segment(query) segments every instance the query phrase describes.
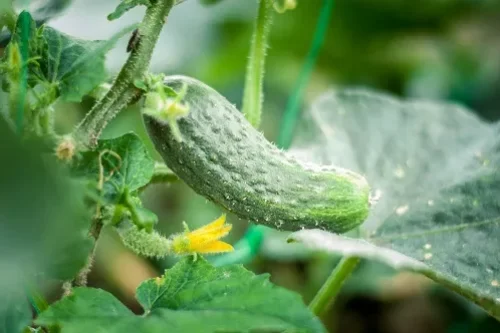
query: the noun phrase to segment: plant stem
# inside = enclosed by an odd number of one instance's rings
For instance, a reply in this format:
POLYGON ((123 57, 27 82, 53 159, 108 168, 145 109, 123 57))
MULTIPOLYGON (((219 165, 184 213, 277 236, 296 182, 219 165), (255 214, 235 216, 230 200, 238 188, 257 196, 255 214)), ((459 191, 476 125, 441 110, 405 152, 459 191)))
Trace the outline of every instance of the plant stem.
POLYGON ((264 78, 266 53, 270 31, 274 13, 272 0, 260 0, 257 18, 255 23, 246 75, 244 91, 242 111, 246 118, 255 128, 259 127, 261 119, 263 99, 263 82, 264 78))
POLYGON ((145 73, 148 70, 152 54, 167 16, 176 1, 173 0, 158 0, 151 4, 147 9, 143 20, 139 27, 139 35, 140 40, 136 48, 132 50, 130 56, 118 75, 110 89, 103 98, 98 101, 75 130, 75 138, 83 147, 93 148, 97 143, 98 138, 108 122, 112 119, 137 96, 140 92, 133 84, 134 80, 141 78, 145 73))
POLYGON ((339 263, 325 282, 315 296, 309 305, 310 310, 316 315, 320 316, 327 311, 337 295, 346 279, 347 279, 358 264, 360 260, 358 257, 344 257, 339 263))
POLYGON ((285 149, 290 146, 297 121, 300 112, 300 108, 303 99, 303 95, 309 81, 324 40, 333 8, 334 0, 324 0, 316 28, 313 41, 310 48, 305 62, 301 70, 300 74, 290 98, 287 104, 283 118, 282 125, 277 142, 279 146, 285 149))

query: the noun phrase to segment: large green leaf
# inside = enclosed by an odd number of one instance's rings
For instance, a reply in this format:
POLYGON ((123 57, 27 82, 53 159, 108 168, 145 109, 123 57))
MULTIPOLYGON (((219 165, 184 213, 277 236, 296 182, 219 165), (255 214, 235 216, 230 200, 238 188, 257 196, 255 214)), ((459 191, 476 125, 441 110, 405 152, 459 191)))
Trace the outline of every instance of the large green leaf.
POLYGON ((220 268, 213 267, 203 259, 192 262, 192 258, 188 257, 169 270, 162 279, 145 281, 137 290, 137 299, 148 313, 175 318, 182 321, 185 325, 195 317, 200 322, 195 326, 191 324, 192 329, 185 331, 196 331, 194 327, 204 327, 207 332, 220 331, 250 331, 255 330, 282 331, 288 329, 302 330, 310 332, 322 332, 323 328, 319 322, 306 308, 300 296, 270 283, 267 275, 256 276, 239 265, 233 265, 220 268), (167 308, 176 312, 168 312, 167 308))
MULTIPOLYGON (((55 89, 57 95, 68 101, 80 102, 82 98, 108 77, 105 67, 105 54, 113 47, 117 40, 133 30, 135 26, 125 28, 107 41, 90 41, 73 38, 50 27, 42 27, 35 31, 36 24, 33 19, 29 17, 33 31, 30 38, 29 47, 31 61, 29 65, 29 81, 32 86, 40 85, 43 89, 41 93, 55 89)), ((12 41, 19 40, 19 26, 26 23, 19 20, 15 31, 12 37, 12 41)), ((27 12, 23 12, 19 17, 29 15, 27 12)))
POLYGON ((134 315, 131 311, 111 294, 103 290, 83 287, 73 289, 72 294, 53 304, 38 317, 36 321, 37 324, 46 326, 59 325, 63 328, 62 332, 68 333, 87 332, 123 332, 125 331, 146 333, 150 331, 143 330, 142 320, 134 315))
POLYGON ((306 116, 291 151, 302 158, 326 164, 332 163, 364 174, 372 186, 374 200, 378 199, 361 231, 368 243, 318 231, 300 231, 290 237, 314 248, 380 260, 397 267, 421 272, 474 301, 500 319, 500 261, 497 256, 500 251, 500 169, 500 127, 496 124, 486 124, 466 109, 455 105, 421 101, 401 101, 385 95, 362 91, 345 91, 326 94, 317 101, 306 116))
POLYGON ((21 144, 6 123, 4 119, 0 117, 0 255, 0 332, 19 332, 19 328, 28 324, 31 319, 31 310, 26 301, 26 295, 23 291, 27 282, 36 276, 40 276, 64 280, 73 278, 86 262, 92 243, 87 234, 90 223, 90 217, 84 204, 85 191, 81 184, 71 181, 66 174, 49 158, 42 158, 38 152, 21 144))
POLYGON ((105 140, 100 140, 96 149, 92 151, 84 152, 81 157, 75 164, 73 168, 75 175, 84 177, 99 183, 101 178, 102 182, 103 197, 113 202, 115 202, 124 191, 133 192, 145 185, 148 184, 152 177, 154 169, 154 161, 150 156, 140 138, 135 133, 129 133, 119 137, 105 140))
POLYGON ((145 314, 139 317, 134 315, 107 292, 98 289, 80 288, 75 289, 73 294, 56 303, 40 315, 37 322, 42 325, 60 325, 65 333, 90 331, 97 332, 120 332, 124 330, 144 333, 181 332, 325 332, 320 322, 304 305, 299 295, 285 289, 272 285, 268 280, 268 275, 256 276, 239 265, 214 268, 201 257, 194 263, 192 257, 187 257, 168 270, 163 277, 145 281, 137 290, 137 298, 145 310, 145 314))

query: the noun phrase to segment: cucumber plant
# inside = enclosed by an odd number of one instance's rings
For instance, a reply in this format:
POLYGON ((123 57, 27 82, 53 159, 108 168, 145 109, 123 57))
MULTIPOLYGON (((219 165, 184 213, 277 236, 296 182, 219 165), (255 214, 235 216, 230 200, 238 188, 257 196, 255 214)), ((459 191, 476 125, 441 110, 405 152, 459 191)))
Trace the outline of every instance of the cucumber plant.
MULTIPOLYGON (((44 23, 69 1, 47 0, 42 20, 12 1, 0 1, 0 27, 5 46, 1 50, 0 136, 2 199, 0 221, 0 266, 5 273, 0 279, 0 332, 121 332, 132 329, 137 332, 285 332, 326 332, 319 318, 362 257, 382 261, 397 268, 422 273, 473 301, 494 317, 500 319, 500 267, 496 258, 498 241, 483 241, 483 255, 460 251, 460 245, 472 247, 480 237, 497 237, 500 212, 498 201, 498 126, 485 124, 470 116, 469 111, 442 104, 400 102, 380 94, 353 91, 329 93, 314 104, 290 151, 285 153, 294 128, 293 121, 284 124, 278 148, 259 131, 262 115, 266 50, 274 16, 300 7, 300 0, 259 0, 244 87, 241 112, 217 91, 197 79, 184 76, 149 73, 149 65, 161 31, 182 0, 121 0, 108 20, 115 20, 138 5, 146 8, 142 22, 125 28, 107 41, 90 41, 73 38, 44 23), (297 231, 288 237, 320 251, 339 253, 344 257, 308 307, 296 293, 273 285, 267 275, 256 275, 237 264, 215 267, 202 256, 236 250, 222 239, 233 229, 224 215, 193 231, 188 225, 169 236, 156 231, 157 215, 144 207, 140 193, 150 185, 181 180, 196 192, 239 218, 280 230, 297 231), (136 290, 136 298, 144 312, 138 316, 108 291, 87 286, 87 277, 92 268, 96 246, 104 229, 114 232, 135 254, 151 258, 182 257, 160 277, 144 280, 136 290), (150 141, 163 160, 154 161, 139 135, 131 133, 102 140, 101 133, 117 114, 131 105, 139 108, 150 141), (57 132, 55 106, 60 101, 84 104, 85 97, 96 101, 70 134, 57 132), (105 72, 105 55, 123 36, 129 36, 128 58, 114 79, 105 72), (56 301, 50 304, 38 287, 39 282, 60 281, 61 287, 56 301), (439 141, 455 147, 438 165, 429 161, 440 150, 432 145, 439 141), (399 143, 394 156, 380 153, 387 142, 399 143), (459 125, 462 134, 455 136, 451 132, 459 125), (351 237, 338 235, 353 230, 351 237), (429 169, 433 175, 417 173, 429 169), (416 141, 404 132, 419 136, 416 141)), ((314 64, 334 1, 324 0, 315 41, 284 118, 296 118, 303 89, 314 64)), ((220 1, 201 1, 212 5, 220 1)))

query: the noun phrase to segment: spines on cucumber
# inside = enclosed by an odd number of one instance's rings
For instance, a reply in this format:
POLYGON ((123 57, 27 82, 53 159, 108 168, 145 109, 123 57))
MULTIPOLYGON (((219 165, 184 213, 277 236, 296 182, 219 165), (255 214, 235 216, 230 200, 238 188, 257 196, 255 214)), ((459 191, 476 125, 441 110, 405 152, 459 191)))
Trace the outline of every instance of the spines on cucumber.
POLYGON ((168 166, 184 181, 197 192, 242 218, 249 219, 257 223, 288 230, 297 230, 303 228, 321 228, 340 233, 353 229, 364 221, 369 211, 369 187, 363 176, 341 168, 307 165, 297 160, 267 141, 261 133, 255 129, 234 106, 215 90, 200 81, 185 76, 170 76, 165 79, 165 84, 178 92, 186 84, 187 89, 183 102, 189 106, 189 114, 176 120, 182 140, 177 139, 168 123, 150 112, 143 114, 145 125, 154 144, 168 166))

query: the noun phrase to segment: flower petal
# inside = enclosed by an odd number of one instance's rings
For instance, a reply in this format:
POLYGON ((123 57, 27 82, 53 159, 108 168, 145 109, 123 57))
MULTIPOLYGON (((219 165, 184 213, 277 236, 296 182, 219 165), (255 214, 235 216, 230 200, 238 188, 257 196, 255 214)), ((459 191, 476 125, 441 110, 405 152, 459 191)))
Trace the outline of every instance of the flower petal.
POLYGON ((207 244, 204 245, 200 248, 193 248, 194 251, 198 253, 203 253, 207 254, 212 253, 212 254, 217 253, 221 253, 234 251, 234 250, 233 246, 229 244, 222 241, 214 241, 214 242, 207 244))
POLYGON ((219 218, 208 224, 190 232, 191 235, 204 234, 209 232, 215 229, 217 229, 223 226, 226 220, 226 214, 222 214, 219 218))
POLYGON ((232 229, 232 225, 224 225, 224 226, 214 229, 206 231, 206 233, 202 234, 199 233, 195 234, 191 233, 187 234, 187 236, 192 247, 198 247, 197 244, 203 245, 219 239, 226 236, 230 231, 232 229))

